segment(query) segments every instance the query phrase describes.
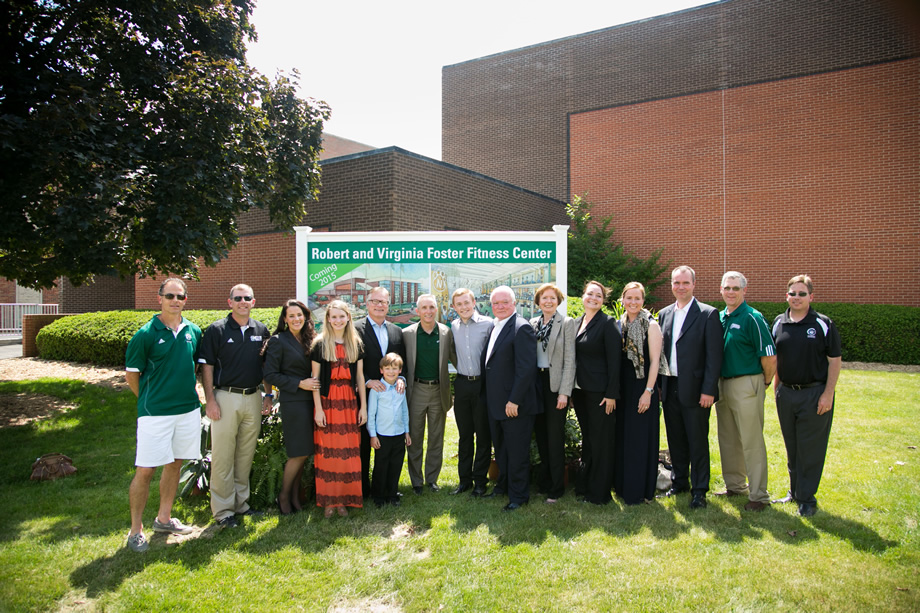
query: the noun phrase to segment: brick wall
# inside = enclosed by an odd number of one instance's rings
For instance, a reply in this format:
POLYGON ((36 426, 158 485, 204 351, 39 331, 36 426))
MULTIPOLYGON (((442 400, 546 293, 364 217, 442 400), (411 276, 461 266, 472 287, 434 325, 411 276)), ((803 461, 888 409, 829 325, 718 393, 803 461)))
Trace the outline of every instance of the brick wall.
POLYGON ((60 311, 73 314, 100 311, 130 309, 134 307, 135 295, 135 282, 134 277, 122 280, 114 276, 97 275, 94 281, 76 287, 66 277, 59 281, 57 299, 60 311))
POLYGON ((643 255, 664 246, 666 258, 693 266, 698 272, 697 292, 702 299, 718 299, 718 286, 725 269, 740 270, 750 278, 749 300, 782 300, 788 278, 805 271, 815 278, 817 300, 920 305, 920 144, 920 58, 668 99, 571 115, 572 185, 574 193, 588 192, 599 216, 613 215, 618 238, 643 255))
POLYGON ((16 280, 10 280, 0 277, 0 303, 11 304, 16 302, 16 280))
MULTIPOLYGON (((328 160, 322 163, 323 183, 319 201, 308 203, 303 224, 331 231, 511 230, 549 230, 553 224, 567 223, 563 203, 472 172, 397 148, 392 147, 328 160)), ((237 247, 215 268, 201 267, 200 282, 190 282, 188 308, 224 308, 231 286, 241 282, 253 286, 258 306, 277 306, 296 293, 294 235, 274 230, 266 211, 255 210, 240 217, 239 226, 243 235, 237 247)), ((136 308, 158 308, 156 293, 162 279, 138 279, 136 283, 136 308)))
POLYGON ((444 67, 442 74, 442 156, 445 161, 563 200, 570 198, 569 153, 577 153, 568 140, 566 115, 570 113, 661 99, 902 59, 920 54, 920 39, 909 3, 866 0, 729 0, 663 16, 566 38, 444 67))

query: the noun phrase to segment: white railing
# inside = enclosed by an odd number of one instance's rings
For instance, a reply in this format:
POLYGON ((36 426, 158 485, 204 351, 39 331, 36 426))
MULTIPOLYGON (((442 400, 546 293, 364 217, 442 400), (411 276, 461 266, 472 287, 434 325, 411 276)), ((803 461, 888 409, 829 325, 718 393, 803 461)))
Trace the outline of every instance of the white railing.
POLYGON ((58 304, 5 303, 0 305, 0 336, 22 335, 22 323, 23 315, 30 314, 58 314, 58 304))

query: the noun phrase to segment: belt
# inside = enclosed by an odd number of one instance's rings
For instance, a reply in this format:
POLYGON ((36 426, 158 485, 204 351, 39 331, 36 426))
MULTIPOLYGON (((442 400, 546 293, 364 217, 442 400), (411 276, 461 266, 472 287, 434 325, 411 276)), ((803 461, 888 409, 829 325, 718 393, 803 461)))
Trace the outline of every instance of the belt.
POLYGON ((471 381, 475 381, 481 378, 483 376, 481 375, 469 375, 457 374, 457 378, 460 378, 464 380, 471 381))
POLYGON ((416 378, 413 380, 417 383, 420 383, 430 385, 434 385, 439 383, 438 379, 431 380, 425 379, 416 378))
POLYGON ((258 386, 255 387, 245 388, 229 386, 215 386, 215 390, 216 389, 233 393, 245 395, 249 395, 254 393, 258 391, 258 386))
POLYGON ((804 384, 789 384, 781 382, 782 386, 795 390, 799 390, 809 388, 825 385, 826 382, 815 382, 804 384))
POLYGON ((739 375, 728 377, 722 377, 722 379, 727 380, 740 378, 745 377, 755 376, 761 373, 756 373, 754 374, 747 374, 739 375))

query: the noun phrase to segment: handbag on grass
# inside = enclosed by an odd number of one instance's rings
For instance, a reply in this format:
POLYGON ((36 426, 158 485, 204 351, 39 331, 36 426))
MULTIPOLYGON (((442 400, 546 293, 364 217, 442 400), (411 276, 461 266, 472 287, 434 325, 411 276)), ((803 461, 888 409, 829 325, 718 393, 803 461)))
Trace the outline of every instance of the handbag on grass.
POLYGON ((73 465, 72 459, 65 455, 60 453, 52 453, 43 455, 34 462, 32 466, 32 473, 30 479, 36 481, 53 480, 76 473, 77 469, 73 465))

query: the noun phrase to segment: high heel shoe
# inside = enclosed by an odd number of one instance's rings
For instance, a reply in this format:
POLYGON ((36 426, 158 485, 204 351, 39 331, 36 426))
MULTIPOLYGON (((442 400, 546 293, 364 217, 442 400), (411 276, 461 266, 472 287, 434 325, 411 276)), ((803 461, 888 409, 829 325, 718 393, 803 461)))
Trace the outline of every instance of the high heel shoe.
POLYGON ((343 517, 347 517, 348 515, 347 507, 341 506, 336 508, 339 516, 343 517))
POLYGON ((292 514, 292 511, 285 512, 282 507, 281 505, 280 496, 275 501, 279 511, 279 514, 283 516, 288 516, 292 514))

